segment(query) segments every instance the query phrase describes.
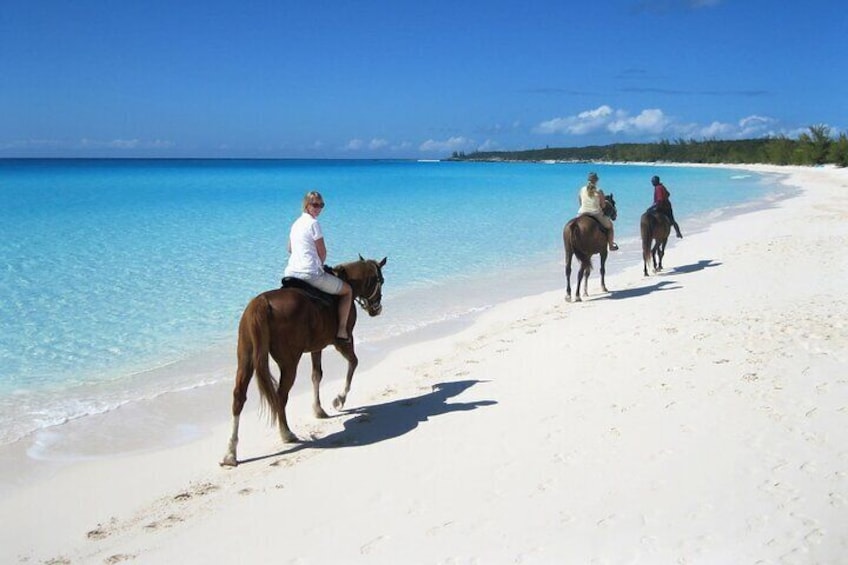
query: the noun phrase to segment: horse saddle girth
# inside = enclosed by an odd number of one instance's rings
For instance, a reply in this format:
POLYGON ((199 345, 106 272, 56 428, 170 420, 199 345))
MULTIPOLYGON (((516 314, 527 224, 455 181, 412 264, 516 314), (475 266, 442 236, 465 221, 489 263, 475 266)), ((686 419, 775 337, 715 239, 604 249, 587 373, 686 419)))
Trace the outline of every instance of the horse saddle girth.
POLYGON ((592 214, 581 214, 581 216, 584 216, 590 218, 594 221, 595 221, 598 227, 601 231, 602 233, 607 234, 609 231, 609 229, 605 227, 601 220, 594 215, 592 214))
POLYGON ((283 277, 281 280, 281 288, 289 288, 301 290, 311 299, 329 307, 335 306, 337 297, 331 294, 325 292, 296 277, 283 277))

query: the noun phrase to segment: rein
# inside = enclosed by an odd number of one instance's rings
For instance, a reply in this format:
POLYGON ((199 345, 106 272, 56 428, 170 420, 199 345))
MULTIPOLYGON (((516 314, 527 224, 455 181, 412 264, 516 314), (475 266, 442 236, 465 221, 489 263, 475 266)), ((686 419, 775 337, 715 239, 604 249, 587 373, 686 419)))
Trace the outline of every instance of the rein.
POLYGON ((358 296, 353 299, 364 309, 367 310, 370 308, 371 302, 378 294, 384 281, 383 277, 379 274, 378 270, 378 276, 375 282, 374 287, 369 296, 358 296))

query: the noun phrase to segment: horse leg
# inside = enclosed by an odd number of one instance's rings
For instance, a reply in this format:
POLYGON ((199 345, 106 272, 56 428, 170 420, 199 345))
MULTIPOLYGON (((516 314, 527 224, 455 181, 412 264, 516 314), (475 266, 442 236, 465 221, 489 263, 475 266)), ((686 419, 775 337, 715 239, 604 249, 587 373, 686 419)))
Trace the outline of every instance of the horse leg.
POLYGON ((659 271, 663 270, 662 262, 664 255, 665 246, 665 242, 664 242, 659 245, 658 254, 658 267, 659 271))
POLYGON ((280 371, 280 380, 277 392, 279 404, 278 424, 281 438, 284 443, 295 443, 300 441, 298 437, 290 430, 287 420, 286 409, 289 394, 295 380, 297 369, 301 354, 299 353, 290 358, 283 360, 278 360, 278 364, 280 371))
POLYGON ((652 248, 652 256, 653 270, 655 274, 661 271, 661 261, 662 260, 658 261, 658 256, 660 244, 658 240, 652 248))
POLYGON ((605 284, 605 263, 607 258, 607 254, 606 249, 600 253, 600 273, 601 287, 603 292, 605 293, 609 292, 605 284))
POLYGON ((328 418, 327 414, 321 406, 319 389, 323 374, 322 367, 322 351, 311 352, 312 366, 312 375, 311 375, 313 386, 313 413, 316 418, 328 418))
MULTIPOLYGON (((577 274, 576 281, 576 286, 574 296, 574 302, 582 302, 581 293, 581 286, 584 280, 584 276, 586 269, 585 263, 581 260, 581 264, 577 274)), ((585 289, 584 292, 585 295, 585 289)))
POLYGON ((592 270, 591 255, 584 266, 583 281, 583 289, 582 293, 583 297, 588 297, 588 281, 592 270))
POLYGON ((235 386, 233 391, 232 420, 231 434, 228 443, 227 450, 220 464, 222 466, 238 466, 237 456, 238 434, 240 416, 247 398, 247 390, 254 371, 254 369, 250 355, 243 355, 239 355, 235 386))
POLYGON ((334 400, 333 405, 335 409, 340 410, 344 407, 346 399, 351 387, 352 379, 355 370, 358 364, 358 359, 355 353, 354 348, 353 336, 351 334, 351 342, 344 344, 337 344, 336 348, 348 362, 348 365, 344 389, 334 400))
POLYGON ((566 263, 565 267, 566 283, 566 301, 570 303, 572 299, 571 292, 571 285, 570 281, 572 270, 572 259, 573 255, 570 251, 566 251, 566 263))

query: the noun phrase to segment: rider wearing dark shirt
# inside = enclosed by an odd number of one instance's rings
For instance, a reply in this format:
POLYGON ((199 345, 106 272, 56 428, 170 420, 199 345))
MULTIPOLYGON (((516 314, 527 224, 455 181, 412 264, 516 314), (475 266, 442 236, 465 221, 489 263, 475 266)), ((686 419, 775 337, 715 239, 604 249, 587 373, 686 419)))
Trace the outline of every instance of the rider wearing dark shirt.
POLYGON ((672 206, 669 198, 671 194, 661 182, 659 176, 653 176, 651 180, 654 187, 654 202, 650 209, 665 214, 669 219, 676 232, 676 237, 683 238, 678 224, 674 219, 672 206))

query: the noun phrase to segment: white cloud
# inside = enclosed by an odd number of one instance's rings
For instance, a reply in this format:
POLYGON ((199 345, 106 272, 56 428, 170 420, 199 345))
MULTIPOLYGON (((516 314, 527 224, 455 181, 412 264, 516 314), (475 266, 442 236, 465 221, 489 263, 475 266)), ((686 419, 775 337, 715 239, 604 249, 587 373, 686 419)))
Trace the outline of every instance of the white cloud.
POLYGON ((359 139, 352 139, 344 146, 345 150, 353 151, 357 151, 361 149, 364 145, 363 140, 359 139))
POLYGON ((605 130, 614 133, 622 133, 630 135, 657 134, 663 132, 671 123, 670 119, 659 109, 646 109, 635 116, 631 116, 624 110, 616 110, 607 105, 603 105, 595 109, 584 111, 573 116, 556 118, 540 123, 533 131, 537 133, 548 134, 554 134, 559 133, 575 135, 584 135, 605 130))
POLYGON ((380 149, 388 145, 388 141, 384 139, 377 139, 375 138, 370 141, 368 145, 369 149, 375 150, 380 149))
POLYGON ((773 129, 777 122, 775 119, 756 115, 752 115, 741 119, 736 123, 728 123, 715 121, 706 126, 694 128, 698 136, 704 138, 729 139, 741 139, 762 137, 774 133, 773 129))
POLYGON ((485 152, 488 151, 497 151, 500 147, 497 142, 490 139, 485 140, 478 148, 477 146, 477 151, 485 152))
POLYGON ((419 146, 419 150, 427 152, 446 152, 466 149, 473 146, 473 141, 462 136, 455 136, 443 141, 432 140, 432 139, 426 141, 419 146))
POLYGON ((758 136, 766 133, 776 124, 776 120, 772 118, 756 115, 752 115, 738 121, 742 137, 758 136))
POLYGON ((704 138, 725 138, 732 137, 735 128, 730 124, 715 121, 708 125, 703 127, 702 127, 697 130, 700 136, 704 138))
POLYGON ((360 151, 365 149, 372 150, 378 150, 388 146, 389 142, 384 139, 375 138, 368 141, 362 139, 356 138, 349 140, 343 149, 347 151, 360 151))
POLYGON ((630 117, 621 111, 618 112, 616 118, 606 125, 606 129, 613 133, 624 133, 633 135, 652 134, 658 134, 663 132, 670 125, 670 121, 660 109, 645 109, 638 115, 634 117, 630 117))
POLYGON ((567 133, 574 135, 582 135, 603 129, 609 121, 611 117, 614 113, 612 108, 606 105, 603 105, 595 109, 582 112, 574 116, 563 118, 557 118, 541 123, 533 129, 534 132, 545 134, 567 133))
POLYGON ((774 118, 758 115, 747 116, 734 123, 715 121, 706 125, 680 122, 667 115, 659 108, 644 109, 635 116, 622 109, 614 109, 606 104, 592 110, 584 111, 572 116, 554 118, 541 123, 533 129, 533 133, 546 134, 557 134, 579 136, 603 132, 620 134, 639 139, 656 139, 663 136, 678 136, 700 138, 718 138, 723 139, 754 138, 774 134, 778 123, 774 118))

